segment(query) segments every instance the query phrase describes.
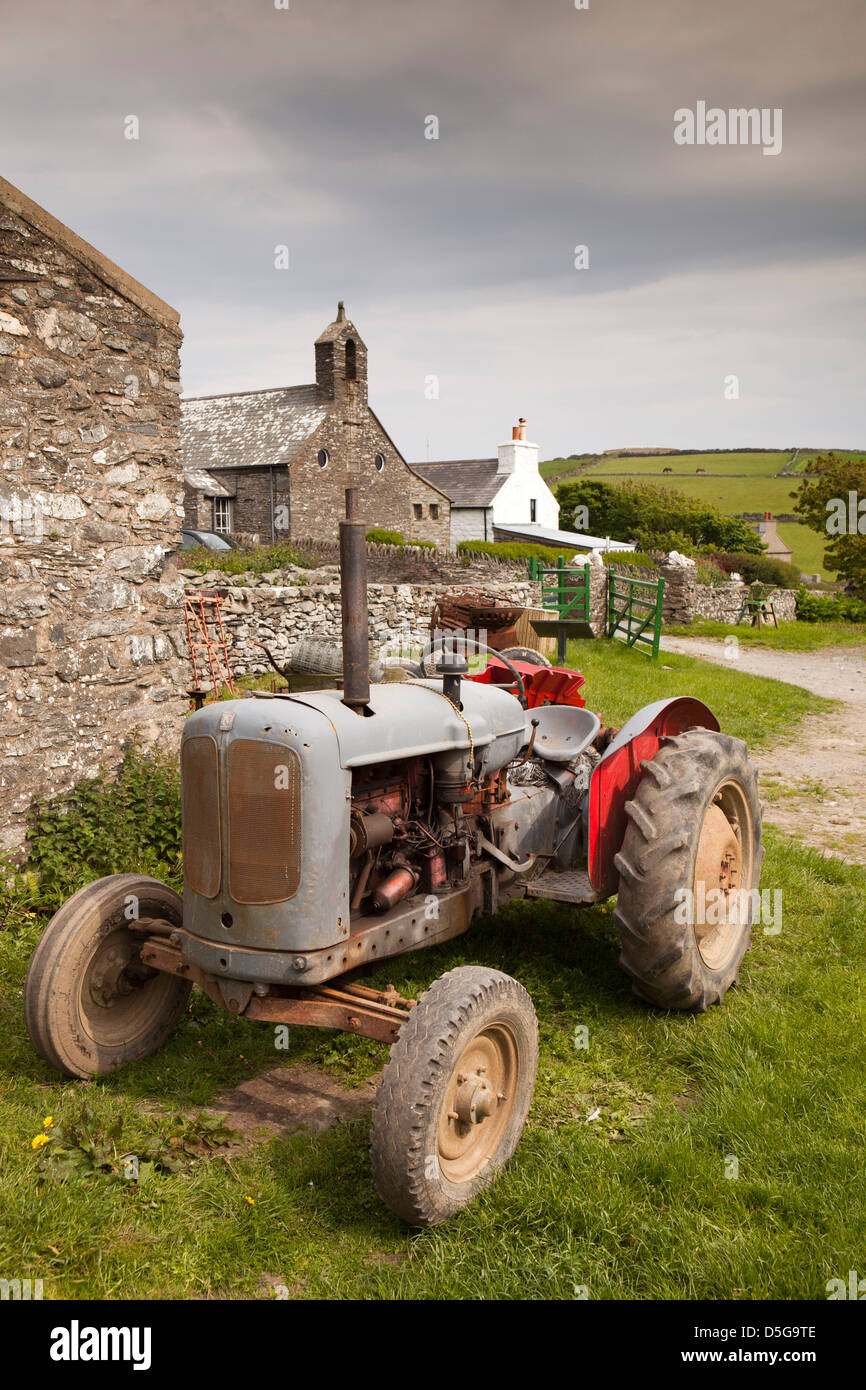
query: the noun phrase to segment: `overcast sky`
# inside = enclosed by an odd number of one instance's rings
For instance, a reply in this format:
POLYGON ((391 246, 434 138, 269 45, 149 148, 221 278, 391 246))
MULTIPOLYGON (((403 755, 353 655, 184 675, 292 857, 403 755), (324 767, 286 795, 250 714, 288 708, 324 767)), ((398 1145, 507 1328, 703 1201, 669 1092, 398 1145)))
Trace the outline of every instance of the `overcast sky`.
POLYGON ((0 0, 0 173, 181 311, 183 390, 192 395, 300 383, 313 379, 313 341, 342 298, 368 348, 371 403, 407 459, 490 456, 522 413, 544 456, 623 446, 866 445, 866 225, 866 6, 862 0, 609 0, 477 0, 293 0, 288 11, 263 0, 0 0), (782 108, 782 150, 772 157, 753 145, 676 145, 673 113, 701 101, 712 107, 782 108), (275 246, 288 245, 290 269, 275 269, 275 246), (125 119, 137 116, 140 139, 125 139, 125 119), (588 247, 589 268, 574 268, 577 245, 588 247), (738 377, 739 400, 724 397, 729 376, 738 377), (430 115, 439 119, 439 139, 424 138, 430 115), (438 400, 424 395, 427 378, 438 377, 438 400))

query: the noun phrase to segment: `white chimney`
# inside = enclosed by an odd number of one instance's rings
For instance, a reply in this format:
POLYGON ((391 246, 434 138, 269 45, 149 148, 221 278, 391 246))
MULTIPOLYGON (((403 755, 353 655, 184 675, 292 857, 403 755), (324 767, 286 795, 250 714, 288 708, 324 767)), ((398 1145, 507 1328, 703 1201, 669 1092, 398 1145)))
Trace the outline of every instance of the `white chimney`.
POLYGON ((529 469, 537 473, 538 457, 538 445, 527 441, 527 422, 525 417, 520 417, 518 424, 512 427, 512 439, 498 446, 498 458, 497 475, 504 476, 529 469))

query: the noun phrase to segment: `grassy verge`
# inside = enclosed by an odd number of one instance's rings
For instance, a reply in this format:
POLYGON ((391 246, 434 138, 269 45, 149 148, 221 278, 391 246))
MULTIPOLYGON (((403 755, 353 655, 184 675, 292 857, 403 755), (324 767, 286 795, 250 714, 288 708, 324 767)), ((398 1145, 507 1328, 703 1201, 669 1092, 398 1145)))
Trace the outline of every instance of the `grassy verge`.
MULTIPOLYGON (((808 651, 837 646, 861 646, 866 652, 866 627, 862 624, 792 622, 781 624, 779 628, 766 627, 758 629, 745 624, 736 625, 696 618, 691 624, 665 626, 663 636, 703 637, 721 640, 729 636, 736 636, 741 645, 781 650, 808 651)), ((670 654, 665 654, 666 662, 670 654)))

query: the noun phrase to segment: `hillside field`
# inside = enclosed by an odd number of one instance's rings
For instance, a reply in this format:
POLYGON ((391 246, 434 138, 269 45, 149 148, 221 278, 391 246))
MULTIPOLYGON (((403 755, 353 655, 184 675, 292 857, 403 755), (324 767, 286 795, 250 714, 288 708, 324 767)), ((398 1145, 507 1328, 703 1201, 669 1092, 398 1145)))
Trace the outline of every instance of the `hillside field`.
MULTIPOLYGON (((783 451, 735 451, 720 453, 598 458, 587 466, 579 467, 579 460, 553 459, 540 464, 540 471, 554 490, 557 483, 581 477, 602 479, 614 485, 632 479, 670 487, 698 500, 710 503, 729 515, 758 514, 768 510, 777 516, 791 513, 794 509, 793 494, 801 481, 797 475, 806 461, 819 455, 820 450, 813 450, 797 461, 794 472, 785 476, 775 476, 793 459, 794 449, 783 451), (706 468, 706 474, 695 474, 695 468, 706 468), (664 473, 663 468, 672 468, 672 473, 664 473)), ((831 578, 824 561, 824 545, 820 536, 801 523, 779 523, 779 533, 792 549, 792 562, 808 573, 820 573, 823 578, 831 578)), ((839 457, 859 457, 856 453, 838 451, 839 457)))
POLYGON ((665 468, 670 468, 673 474, 694 475, 697 469, 703 469, 709 475, 715 474, 760 476, 766 477, 778 474, 793 457, 794 450, 783 452, 731 452, 712 454, 693 454, 634 457, 612 457, 603 459, 591 469, 592 476, 661 474, 665 468))

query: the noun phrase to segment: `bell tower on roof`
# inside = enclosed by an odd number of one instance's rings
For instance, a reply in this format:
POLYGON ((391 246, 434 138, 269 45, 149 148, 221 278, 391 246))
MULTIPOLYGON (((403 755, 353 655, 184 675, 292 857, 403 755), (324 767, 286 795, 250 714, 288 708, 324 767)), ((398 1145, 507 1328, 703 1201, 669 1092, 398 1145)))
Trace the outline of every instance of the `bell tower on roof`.
POLYGON ((324 330, 315 341, 315 354, 317 399, 321 402, 343 403, 354 408, 365 407, 367 403, 367 349, 353 323, 347 317, 342 299, 338 304, 336 318, 324 330))

